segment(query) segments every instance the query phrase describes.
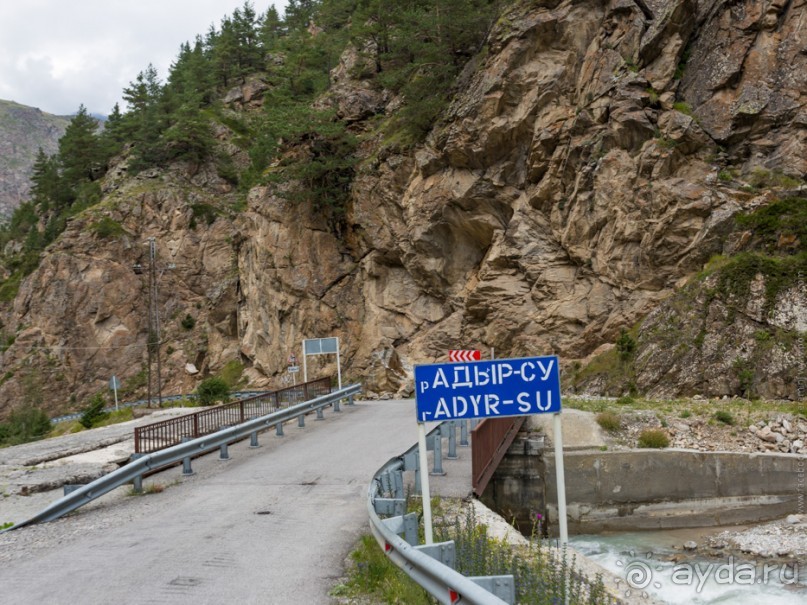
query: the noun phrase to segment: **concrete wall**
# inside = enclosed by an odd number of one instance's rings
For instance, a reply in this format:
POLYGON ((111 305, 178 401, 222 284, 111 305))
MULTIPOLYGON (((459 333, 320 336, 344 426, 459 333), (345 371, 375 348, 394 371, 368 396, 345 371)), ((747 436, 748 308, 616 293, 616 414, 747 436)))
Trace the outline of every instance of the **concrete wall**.
MULTIPOLYGON (((565 452, 564 461, 570 533, 583 533, 616 530, 698 527, 763 521, 798 512, 799 489, 804 490, 807 471, 807 457, 783 454, 704 453, 687 450, 632 450, 611 452, 593 451, 565 452)), ((523 530, 529 527, 535 511, 545 510, 548 517, 550 533, 555 531, 557 515, 554 454, 527 447, 524 440, 516 440, 498 469, 483 500, 510 519, 515 519, 523 530)))

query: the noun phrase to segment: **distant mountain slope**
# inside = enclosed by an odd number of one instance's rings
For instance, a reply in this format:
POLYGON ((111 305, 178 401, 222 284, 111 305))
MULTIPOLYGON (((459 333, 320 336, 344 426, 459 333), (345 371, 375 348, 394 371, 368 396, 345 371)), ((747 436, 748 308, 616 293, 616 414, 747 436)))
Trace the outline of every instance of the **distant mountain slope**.
POLYGON ((21 105, 12 101, 0 100, 0 217, 5 218, 26 198, 30 189, 30 178, 33 164, 39 147, 49 154, 55 153, 58 149, 58 142, 70 120, 68 117, 51 115, 36 108, 21 105))

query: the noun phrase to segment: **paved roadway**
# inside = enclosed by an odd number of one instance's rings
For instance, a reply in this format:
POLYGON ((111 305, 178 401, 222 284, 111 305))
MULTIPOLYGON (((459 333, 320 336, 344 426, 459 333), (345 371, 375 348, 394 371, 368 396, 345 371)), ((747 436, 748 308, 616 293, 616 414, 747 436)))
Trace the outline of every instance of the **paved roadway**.
POLYGON ((312 604, 329 603, 328 592, 343 571, 344 559, 359 535, 369 530, 364 499, 370 476, 386 461, 417 441, 414 400, 396 401, 361 402, 337 415, 328 409, 324 422, 307 416, 305 429, 289 422, 281 439, 272 432, 261 434, 261 449, 251 450, 243 443, 230 447, 231 461, 218 461, 215 453, 193 463, 198 475, 182 480, 177 468, 165 472, 156 480, 169 485, 162 493, 115 499, 110 504, 51 523, 0 535, 0 602, 12 604, 75 604, 220 603, 312 604))

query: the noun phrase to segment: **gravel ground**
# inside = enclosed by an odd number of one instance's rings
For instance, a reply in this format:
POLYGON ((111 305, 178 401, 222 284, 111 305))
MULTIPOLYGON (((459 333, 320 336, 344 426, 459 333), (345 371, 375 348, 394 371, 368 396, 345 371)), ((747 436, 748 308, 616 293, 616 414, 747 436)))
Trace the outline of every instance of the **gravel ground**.
POLYGON ((759 558, 792 559, 804 560, 807 555, 807 515, 790 515, 785 519, 763 524, 739 531, 728 530, 710 538, 704 546, 708 549, 724 552, 728 550, 759 558))
POLYGON ((132 421, 6 448, 0 449, 0 524, 22 522, 37 513, 62 496, 64 485, 87 483, 117 468, 126 462, 134 451, 133 431, 135 427, 169 417, 187 414, 197 410, 193 408, 175 408, 166 410, 159 410, 148 416, 132 421))

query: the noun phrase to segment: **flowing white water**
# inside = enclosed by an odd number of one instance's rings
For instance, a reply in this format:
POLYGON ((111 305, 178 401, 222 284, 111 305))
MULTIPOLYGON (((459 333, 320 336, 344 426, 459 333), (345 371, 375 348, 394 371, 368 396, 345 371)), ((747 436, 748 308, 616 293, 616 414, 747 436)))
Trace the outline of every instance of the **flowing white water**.
POLYGON ((680 533, 659 531, 628 533, 612 535, 588 535, 572 537, 569 544, 622 579, 620 585, 633 595, 647 595, 670 604, 693 605, 709 604, 754 605, 803 605, 807 604, 807 561, 795 561, 785 564, 745 560, 727 555, 721 558, 688 557, 675 563, 669 559, 682 552, 670 546, 675 541, 681 545, 680 533))

